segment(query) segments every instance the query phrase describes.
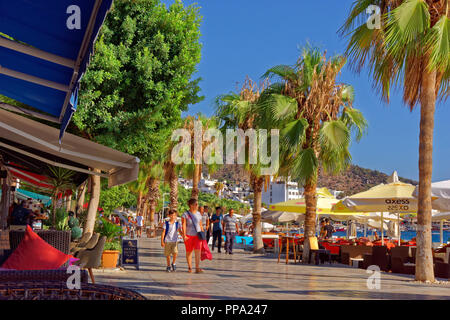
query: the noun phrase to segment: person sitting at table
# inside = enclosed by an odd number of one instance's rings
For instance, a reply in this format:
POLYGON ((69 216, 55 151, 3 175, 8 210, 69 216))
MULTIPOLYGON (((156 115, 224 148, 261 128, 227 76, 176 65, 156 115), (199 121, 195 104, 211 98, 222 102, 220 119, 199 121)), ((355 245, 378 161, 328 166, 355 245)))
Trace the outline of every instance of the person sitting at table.
POLYGON ((24 200, 20 202, 20 204, 15 207, 13 212, 12 213, 12 225, 25 225, 30 224, 30 220, 34 215, 29 209, 25 208, 26 202, 25 200, 24 200))
POLYGON ((374 232, 373 236, 374 234, 374 239, 375 241, 379 240, 379 237, 377 231, 374 231, 374 232))
POLYGON ((320 222, 320 228, 319 239, 325 239, 326 233, 325 226, 325 222, 326 221, 322 220, 320 222))

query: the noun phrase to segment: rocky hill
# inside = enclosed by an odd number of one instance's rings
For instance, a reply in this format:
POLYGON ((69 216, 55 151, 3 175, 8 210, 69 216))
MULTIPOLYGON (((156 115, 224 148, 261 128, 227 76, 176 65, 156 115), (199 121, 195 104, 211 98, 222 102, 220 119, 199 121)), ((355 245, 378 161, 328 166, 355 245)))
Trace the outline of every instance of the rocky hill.
MULTIPOLYGON (((330 189, 344 191, 344 196, 350 195, 367 190, 376 185, 383 183, 387 183, 388 175, 384 173, 374 170, 363 168, 356 165, 352 165, 343 173, 337 176, 321 174, 319 176, 318 185, 321 187, 326 187, 330 189)), ((418 182, 410 179, 399 177, 399 181, 406 182, 417 186, 418 182)))
MULTIPOLYGON (((343 191, 345 196, 350 195, 367 190, 376 185, 387 182, 389 175, 378 171, 359 167, 356 165, 351 165, 345 172, 339 175, 326 175, 322 173, 319 174, 318 185, 320 187, 326 187, 329 189, 343 191)), ((249 182, 249 175, 244 171, 240 165, 225 165, 210 177, 214 179, 241 182, 249 182)), ((410 179, 399 177, 399 181, 406 182, 417 186, 418 182, 410 179)))

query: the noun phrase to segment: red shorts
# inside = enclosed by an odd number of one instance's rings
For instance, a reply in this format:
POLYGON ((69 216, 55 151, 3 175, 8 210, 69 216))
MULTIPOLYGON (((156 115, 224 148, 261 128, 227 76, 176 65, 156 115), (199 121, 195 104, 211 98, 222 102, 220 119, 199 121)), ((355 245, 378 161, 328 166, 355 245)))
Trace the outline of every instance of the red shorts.
POLYGON ((194 250, 200 250, 201 248, 201 242, 198 236, 192 236, 186 235, 186 239, 185 243, 186 249, 187 252, 191 252, 194 250))

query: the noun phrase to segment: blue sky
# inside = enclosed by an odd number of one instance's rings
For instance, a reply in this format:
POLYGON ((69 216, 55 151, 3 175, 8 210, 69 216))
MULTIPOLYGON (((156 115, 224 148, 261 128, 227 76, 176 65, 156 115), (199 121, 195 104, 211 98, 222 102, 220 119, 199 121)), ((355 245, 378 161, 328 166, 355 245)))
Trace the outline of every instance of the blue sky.
MULTIPOLYGON (((203 21, 201 29, 202 59, 195 77, 204 78, 200 85, 206 100, 189 108, 189 115, 201 112, 209 116, 214 113, 214 100, 217 95, 236 90, 237 84, 241 85, 247 75, 254 80, 258 80, 267 69, 278 64, 294 64, 300 52, 298 48, 309 42, 327 51, 329 55, 343 53, 346 47, 346 40, 339 37, 337 31, 344 21, 349 11, 352 0, 318 0, 314 1, 296 0, 183 0, 185 4, 197 3, 203 16, 203 21)), ((380 97, 373 89, 367 70, 363 70, 360 75, 353 73, 349 68, 345 68, 339 80, 354 85, 356 100, 354 106, 362 111, 369 123, 368 134, 358 143, 353 143, 351 151, 354 164, 390 174, 393 170, 397 170, 400 176, 418 180, 419 107, 412 112, 401 102, 401 91, 394 91, 389 105, 382 103, 380 97)), ((433 164, 433 181, 450 179, 450 102, 437 104, 435 126, 433 164)), ((164 3, 174 2, 168 0, 164 3)))

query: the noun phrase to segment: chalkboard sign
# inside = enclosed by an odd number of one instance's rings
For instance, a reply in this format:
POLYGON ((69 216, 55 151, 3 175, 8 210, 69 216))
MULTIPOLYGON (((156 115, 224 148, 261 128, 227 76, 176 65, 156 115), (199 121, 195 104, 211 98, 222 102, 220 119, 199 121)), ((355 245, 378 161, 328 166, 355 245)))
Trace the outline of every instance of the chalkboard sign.
POLYGON ((125 237, 122 241, 122 265, 124 266, 129 265, 134 266, 138 269, 139 269, 138 248, 138 240, 134 239, 125 239, 125 237))

